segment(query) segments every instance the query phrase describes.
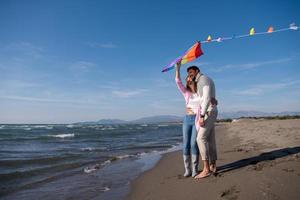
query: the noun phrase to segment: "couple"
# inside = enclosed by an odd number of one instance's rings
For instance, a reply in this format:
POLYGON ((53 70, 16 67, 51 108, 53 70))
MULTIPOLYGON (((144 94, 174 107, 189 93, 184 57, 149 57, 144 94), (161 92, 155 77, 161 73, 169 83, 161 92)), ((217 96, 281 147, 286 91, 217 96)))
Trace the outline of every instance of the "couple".
POLYGON ((175 79, 178 87, 185 99, 186 103, 186 115, 183 124, 183 155, 185 170, 184 176, 186 177, 191 176, 197 179, 208 177, 213 173, 216 173, 216 162, 217 158, 214 122, 216 121, 218 112, 217 107, 217 101, 215 98, 215 89, 214 82, 208 77, 202 74, 197 66, 191 66, 187 69, 188 75, 186 79, 186 86, 183 85, 180 76, 180 69, 181 65, 180 62, 176 64, 176 72, 175 79), (203 168, 202 172, 198 174, 199 150, 203 163, 203 168))

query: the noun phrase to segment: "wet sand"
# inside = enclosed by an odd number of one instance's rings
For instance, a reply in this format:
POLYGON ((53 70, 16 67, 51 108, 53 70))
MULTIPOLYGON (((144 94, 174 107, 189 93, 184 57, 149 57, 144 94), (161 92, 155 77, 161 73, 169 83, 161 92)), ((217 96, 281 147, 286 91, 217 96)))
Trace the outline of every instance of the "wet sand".
POLYGON ((229 123, 221 123, 216 125, 216 135, 219 159, 217 163, 219 173, 214 176, 199 180, 191 178, 184 178, 182 175, 184 171, 181 151, 165 154, 155 167, 138 177, 131 185, 131 191, 126 200, 190 200, 203 199, 207 200, 226 199, 230 200, 243 199, 251 200, 256 199, 283 199, 296 200, 300 199, 300 119, 288 120, 261 120, 243 119, 229 123))

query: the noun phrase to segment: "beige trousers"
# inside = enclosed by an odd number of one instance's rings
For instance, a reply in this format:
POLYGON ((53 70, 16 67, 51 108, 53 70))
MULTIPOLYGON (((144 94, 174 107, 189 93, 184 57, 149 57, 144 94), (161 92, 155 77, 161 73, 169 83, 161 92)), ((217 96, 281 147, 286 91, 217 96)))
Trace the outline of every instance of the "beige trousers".
POLYGON ((215 137, 215 126, 214 124, 217 118, 218 113, 217 108, 209 113, 207 118, 205 119, 205 123, 204 127, 200 127, 200 129, 198 131, 197 138, 197 142, 202 160, 208 160, 211 162, 213 162, 217 160, 217 153, 215 137))

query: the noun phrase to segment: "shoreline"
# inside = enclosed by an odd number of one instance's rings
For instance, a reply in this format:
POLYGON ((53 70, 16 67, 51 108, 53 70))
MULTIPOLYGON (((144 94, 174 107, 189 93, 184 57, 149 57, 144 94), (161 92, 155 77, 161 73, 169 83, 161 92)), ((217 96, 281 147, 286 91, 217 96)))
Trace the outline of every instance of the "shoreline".
MULTIPOLYGON (((262 120, 244 119, 236 122, 228 123, 219 123, 216 127, 216 136, 219 159, 217 163, 219 173, 215 176, 211 176, 207 178, 199 180, 183 177, 182 150, 169 153, 163 154, 160 160, 149 170, 144 172, 131 182, 129 194, 125 198, 126 200, 145 199, 168 199, 172 200, 181 199, 196 199, 200 198, 207 199, 292 199, 300 199, 298 192, 300 188, 300 119, 276 120, 262 120)), ((202 169, 202 164, 200 164, 198 169, 202 169)))

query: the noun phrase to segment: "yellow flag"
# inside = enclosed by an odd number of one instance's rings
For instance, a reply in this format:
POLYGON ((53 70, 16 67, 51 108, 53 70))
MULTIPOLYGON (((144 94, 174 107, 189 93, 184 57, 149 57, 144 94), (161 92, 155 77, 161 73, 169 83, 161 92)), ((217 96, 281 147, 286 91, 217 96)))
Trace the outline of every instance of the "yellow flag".
POLYGON ((207 39, 207 40, 209 43, 212 39, 213 38, 209 35, 207 39))
POLYGON ((252 27, 249 34, 252 35, 256 34, 255 33, 255 29, 253 28, 252 27))

